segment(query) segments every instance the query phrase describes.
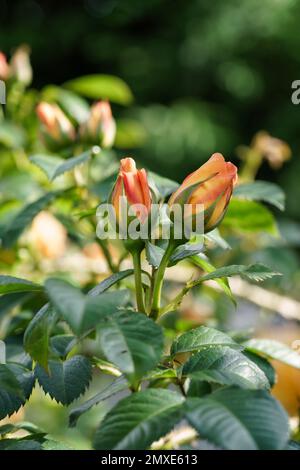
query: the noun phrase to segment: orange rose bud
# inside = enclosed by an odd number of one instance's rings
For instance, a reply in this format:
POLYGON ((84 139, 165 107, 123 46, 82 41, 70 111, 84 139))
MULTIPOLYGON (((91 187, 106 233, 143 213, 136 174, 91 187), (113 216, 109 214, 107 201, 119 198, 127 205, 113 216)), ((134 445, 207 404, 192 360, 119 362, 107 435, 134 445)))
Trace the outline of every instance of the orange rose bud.
POLYGON ((108 101, 99 101, 92 105, 89 118, 86 122, 82 124, 80 131, 81 136, 92 143, 96 144, 100 144, 102 147, 107 148, 111 147, 114 141, 116 133, 116 126, 115 121, 113 117, 110 105, 108 101))
POLYGON ((111 194, 110 201, 113 205, 115 210, 117 222, 120 222, 120 206, 121 202, 120 199, 122 196, 126 198, 128 206, 139 205, 136 209, 135 215, 142 222, 146 221, 151 209, 151 192, 148 183, 146 171, 143 169, 137 170, 135 162, 133 159, 128 157, 121 160, 119 175, 111 194))
POLYGON ((45 102, 41 102, 36 109, 37 115, 42 125, 43 134, 46 140, 46 143, 66 144, 70 142, 75 140, 76 135, 75 130, 71 122, 59 107, 58 105, 45 102))
POLYGON ((30 62, 30 49, 27 45, 22 45, 16 50, 11 59, 11 75, 18 81, 26 86, 30 84, 32 80, 32 70, 30 62))
POLYGON ((0 79, 4 80, 5 81, 8 79, 10 72, 9 66, 5 55, 4 53, 0 52, 0 79))
POLYGON ((194 216, 200 210, 198 205, 202 205, 201 212, 203 211, 204 223, 204 232, 206 233, 214 229, 220 223, 224 216, 232 194, 233 188, 237 180, 237 167, 230 162, 226 162, 220 153, 214 153, 207 162, 194 172, 187 176, 177 191, 173 193, 169 201, 169 205, 171 209, 174 204, 189 205, 189 212, 194 216))

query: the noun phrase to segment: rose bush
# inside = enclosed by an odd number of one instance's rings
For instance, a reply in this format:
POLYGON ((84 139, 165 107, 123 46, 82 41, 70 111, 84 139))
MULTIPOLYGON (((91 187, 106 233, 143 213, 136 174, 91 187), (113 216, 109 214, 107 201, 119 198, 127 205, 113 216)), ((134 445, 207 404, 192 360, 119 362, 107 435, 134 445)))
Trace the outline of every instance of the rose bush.
MULTIPOLYGON (((300 369, 299 354, 279 342, 251 338, 247 331, 224 331, 217 316, 197 323, 182 318, 182 301, 208 289, 211 300, 218 298, 223 309, 235 301, 228 278, 239 276, 251 283, 264 281, 280 274, 260 263, 240 263, 244 256, 228 253, 229 238, 241 251, 248 236, 257 242, 277 232, 273 213, 261 201, 283 208, 280 188, 271 189, 267 182, 237 183, 237 168, 218 153, 184 179, 181 184, 138 167, 131 157, 120 159, 110 148, 118 139, 118 122, 112 114, 107 88, 97 87, 97 104, 90 104, 83 96, 92 97, 91 77, 82 77, 61 87, 47 87, 40 92, 29 91, 28 50, 18 68, 0 55, 0 73, 7 81, 7 108, 1 116, 2 135, 1 152, 4 177, 8 184, 3 192, 0 218, 1 238, 1 261, 6 271, 0 277, 0 332, 6 346, 6 362, 0 365, 0 420, 29 407, 38 392, 36 384, 56 402, 66 407, 79 400, 67 410, 70 426, 80 426, 84 414, 90 418, 90 449, 173 449, 187 442, 200 448, 204 440, 221 449, 284 449, 292 445, 287 413, 271 393, 275 380, 275 372, 270 360, 275 359, 300 369), (125 198, 130 208, 139 205, 130 216, 141 226, 155 205, 167 205, 169 212, 164 220, 158 219, 158 237, 149 236, 140 240, 127 239, 107 240, 96 237, 96 210, 100 203, 110 202, 116 211, 117 221, 121 224, 119 196, 125 198), (173 236, 175 205, 187 206, 189 217, 203 216, 203 230, 178 239, 173 236), (105 260, 105 268, 89 268, 82 274, 86 251, 93 258, 105 260), (101 419, 95 424, 88 411, 99 405, 103 406, 101 419), (163 224, 170 225, 169 240, 161 237, 163 224), (69 247, 74 261, 69 270, 65 253, 69 247), (11 192, 11 174, 18 178, 11 192), (16 87, 21 90, 16 103, 16 87), (218 260, 217 268, 210 259, 218 260), (108 400, 110 404, 106 409, 103 404, 108 400)), ((25 448, 38 449, 64 447, 49 437, 50 430, 20 422, 0 425, 0 432, 7 438, 0 440, 0 449, 25 448), (23 427, 26 437, 17 433, 23 427)), ((117 95, 111 80, 111 100, 130 93, 123 82, 117 95)), ((104 83, 101 75, 97 83, 104 83)), ((181 225, 186 214, 182 213, 181 225)))

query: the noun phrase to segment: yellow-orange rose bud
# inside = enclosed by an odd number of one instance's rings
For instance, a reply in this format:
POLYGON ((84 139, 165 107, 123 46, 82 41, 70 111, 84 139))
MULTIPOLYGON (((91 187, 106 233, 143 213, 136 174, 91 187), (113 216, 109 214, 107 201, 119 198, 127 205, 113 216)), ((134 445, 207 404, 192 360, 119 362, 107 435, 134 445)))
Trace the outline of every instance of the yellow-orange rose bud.
POLYGON ((5 55, 4 53, 0 52, 0 79, 4 80, 4 81, 8 79, 10 72, 9 66, 5 55))
POLYGON ((111 194, 110 201, 114 207, 117 221, 120 222, 120 207, 121 201, 120 199, 122 196, 126 198, 129 208, 131 206, 137 205, 135 215, 142 222, 146 221, 151 209, 151 193, 148 182, 146 171, 143 169, 137 170, 135 162, 133 159, 128 157, 121 160, 119 175, 111 194))
POLYGON ((71 122, 59 107, 58 105, 45 102, 40 102, 36 109, 37 115, 42 125, 43 134, 46 139, 46 143, 66 144, 71 141, 75 140, 76 135, 75 130, 71 122))
POLYGON ((110 105, 108 101, 99 101, 92 105, 89 116, 88 120, 81 125, 80 134, 82 138, 87 140, 95 144, 100 144, 102 147, 107 148, 111 147, 114 141, 116 133, 116 126, 115 121, 113 117, 110 105))
POLYGON ((194 172, 187 176, 177 191, 172 194, 169 201, 170 210, 176 203, 181 205, 188 204, 190 209, 189 214, 196 215, 200 210, 203 214, 204 222, 204 232, 206 233, 214 229, 220 223, 223 218, 231 197, 234 185, 237 180, 237 167, 230 162, 226 162, 220 153, 214 153, 207 162, 194 172))

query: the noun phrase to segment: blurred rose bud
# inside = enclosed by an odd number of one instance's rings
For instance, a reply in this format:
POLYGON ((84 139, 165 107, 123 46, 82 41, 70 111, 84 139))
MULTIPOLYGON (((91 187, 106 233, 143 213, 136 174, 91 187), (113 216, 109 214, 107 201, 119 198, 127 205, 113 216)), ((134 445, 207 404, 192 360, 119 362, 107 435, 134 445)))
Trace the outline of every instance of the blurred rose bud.
POLYGON ((30 239, 36 250, 44 257, 51 259, 56 259, 63 255, 66 249, 67 239, 67 233, 64 227, 50 212, 42 211, 34 218, 30 232, 30 239))
POLYGON ((124 196, 129 207, 137 204, 135 215, 142 222, 146 221, 151 209, 151 192, 148 183, 146 171, 143 169, 137 171, 135 161, 131 158, 123 158, 120 163, 120 168, 119 175, 116 182, 110 197, 110 201, 113 205, 116 213, 117 222, 120 222, 121 210, 120 206, 121 202, 120 197, 124 196))
POLYGON ((114 141, 116 133, 116 126, 115 121, 113 117, 110 105, 108 101, 100 101, 92 105, 89 118, 86 122, 81 125, 80 133, 83 139, 90 141, 91 143, 98 144, 103 147, 107 148, 111 147, 114 141))
POLYGON ((0 79, 6 81, 8 78, 10 73, 10 69, 5 55, 0 50, 0 79))
POLYGON ((59 144, 64 145, 71 142, 75 140, 76 134, 75 129, 71 122, 59 107, 58 105, 45 102, 40 102, 36 109, 37 115, 42 125, 43 137, 44 135, 47 144, 59 144))
POLYGON ((174 204, 185 205, 189 208, 188 214, 193 217, 199 213, 203 214, 204 222, 204 233, 208 232, 214 229, 221 221, 224 216, 232 194, 233 187, 237 180, 237 167, 230 162, 225 162, 224 157, 219 153, 214 153, 208 161, 197 170, 185 178, 183 182, 176 192, 172 194, 169 202, 170 210, 174 209, 174 204))
POLYGON ((31 83, 32 79, 32 70, 30 62, 30 50, 28 46, 23 45, 18 48, 13 55, 10 62, 11 71, 11 75, 17 80, 27 86, 31 83))
POLYGON ((277 138, 273 137, 266 132, 262 131, 256 134, 253 140, 253 144, 252 145, 253 149, 263 156, 269 163, 272 168, 277 169, 281 168, 284 162, 291 158, 291 150, 287 143, 277 138))

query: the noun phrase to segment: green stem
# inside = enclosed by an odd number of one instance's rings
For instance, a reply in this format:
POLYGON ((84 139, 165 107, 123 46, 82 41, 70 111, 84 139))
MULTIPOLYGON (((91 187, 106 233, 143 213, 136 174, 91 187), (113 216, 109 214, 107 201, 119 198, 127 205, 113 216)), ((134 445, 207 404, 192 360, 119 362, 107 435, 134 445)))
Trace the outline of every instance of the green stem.
POLYGON ((137 250, 133 250, 131 254, 132 254, 134 269, 135 285, 136 293, 136 297, 137 307, 139 312, 145 313, 145 309, 143 293, 142 277, 141 262, 141 251, 137 250))
POLYGON ((155 320, 158 318, 161 302, 161 296, 164 277, 164 274, 169 262, 169 260, 177 244, 173 239, 170 239, 168 246, 166 250, 159 266, 156 272, 154 284, 153 289, 153 294, 152 307, 150 316, 155 320))

